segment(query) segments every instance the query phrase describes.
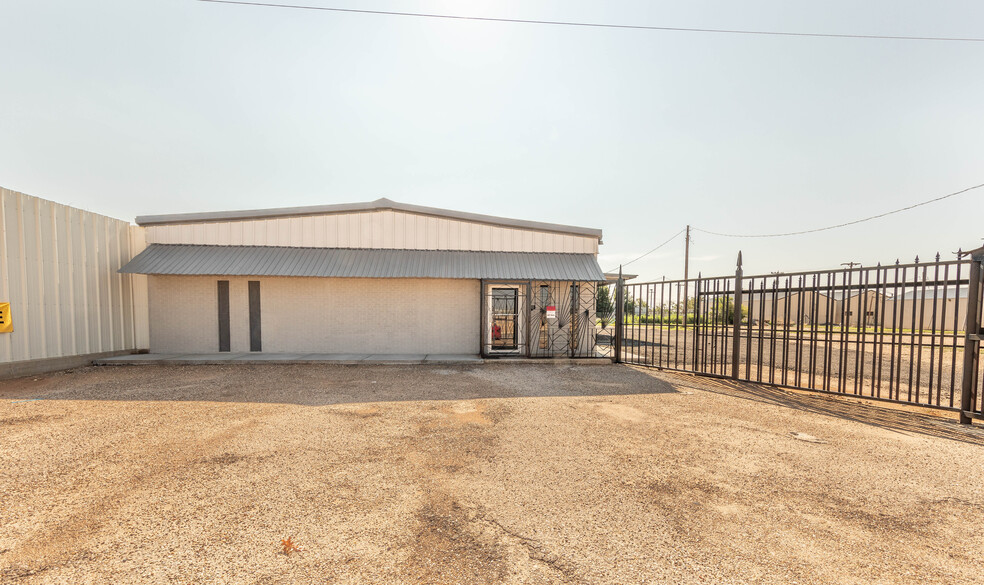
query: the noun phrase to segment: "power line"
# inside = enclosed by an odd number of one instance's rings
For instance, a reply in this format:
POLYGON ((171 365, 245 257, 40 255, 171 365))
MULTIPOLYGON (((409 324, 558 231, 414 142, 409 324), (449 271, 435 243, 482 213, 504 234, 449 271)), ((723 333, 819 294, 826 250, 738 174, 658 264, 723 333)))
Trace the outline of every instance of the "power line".
POLYGON ((234 0, 198 0, 204 2, 238 5, 350 13, 458 20, 565 26, 680 32, 805 37, 839 38, 894 40, 942 41, 947 42, 984 42, 984 38, 941 37, 851 34, 819 33, 726 29, 692 28, 598 23, 583 22, 538 20, 465 16, 443 14, 354 9, 259 2, 250 2, 234 0))
MULTIPOLYGON (((685 227, 672 236, 667 240, 661 244, 651 250, 632 260, 628 262, 621 264, 622 267, 627 266, 645 257, 663 247, 671 242, 683 233, 686 229, 685 227)), ((612 272, 618 267, 605 271, 607 272, 612 272)))
POLYGON ((799 235, 820 232, 839 228, 854 225, 906 211, 940 201, 977 189, 984 187, 984 184, 979 184, 965 189, 901 208, 864 218, 852 221, 814 229, 783 233, 748 235, 750 234, 734 234, 715 232, 694 227, 694 230, 713 235, 726 237, 747 238, 762 238, 781 237, 799 235))

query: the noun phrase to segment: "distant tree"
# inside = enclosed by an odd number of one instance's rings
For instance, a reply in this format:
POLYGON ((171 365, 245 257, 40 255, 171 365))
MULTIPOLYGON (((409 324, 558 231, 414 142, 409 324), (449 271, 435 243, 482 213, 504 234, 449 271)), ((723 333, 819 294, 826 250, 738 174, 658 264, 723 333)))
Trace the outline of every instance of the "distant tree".
POLYGON ((681 320, 686 323, 692 323, 695 321, 697 313, 697 299, 693 297, 687 299, 685 306, 682 301, 677 304, 677 311, 681 316, 681 320))
MULTIPOLYGON (((708 320, 712 320, 722 324, 727 324, 733 322, 735 308, 733 299, 729 297, 715 299, 711 312, 707 317, 708 320)), ((741 318, 744 320, 747 316, 747 308, 741 307, 741 318)))
POLYGON ((648 311, 648 304, 642 299, 633 297, 629 294, 626 294, 623 306, 624 315, 640 315, 648 311))
POLYGON ((605 328, 614 321, 615 304, 611 296, 611 292, 608 285, 602 285, 597 289, 596 310, 596 314, 602 328, 605 328))

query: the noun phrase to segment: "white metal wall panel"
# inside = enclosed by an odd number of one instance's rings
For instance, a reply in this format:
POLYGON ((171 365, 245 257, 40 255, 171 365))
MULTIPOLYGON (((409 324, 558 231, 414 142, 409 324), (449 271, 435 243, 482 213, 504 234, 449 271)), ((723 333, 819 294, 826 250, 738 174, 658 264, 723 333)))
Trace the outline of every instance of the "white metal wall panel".
MULTIPOLYGON (((0 189, 0 302, 10 302, 14 332, 0 335, 0 363, 145 348, 149 340, 146 331, 146 276, 118 274, 117 270, 145 247, 141 238, 132 238, 129 223, 5 189, 0 189), (143 282, 143 299, 134 286, 135 279, 143 282)), ((138 234, 143 228, 132 227, 138 234)))
POLYGON ((250 245, 273 246, 456 250, 565 253, 598 253, 598 238, 491 225, 452 219, 434 217, 393 210, 382 210, 329 215, 199 223, 156 225, 146 227, 147 243, 221 245, 250 245))

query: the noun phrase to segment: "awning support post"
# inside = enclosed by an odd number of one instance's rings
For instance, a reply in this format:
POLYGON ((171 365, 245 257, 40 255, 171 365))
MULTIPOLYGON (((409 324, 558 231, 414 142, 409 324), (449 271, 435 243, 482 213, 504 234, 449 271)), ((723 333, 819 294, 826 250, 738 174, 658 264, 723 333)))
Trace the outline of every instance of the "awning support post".
POLYGON ((622 363, 622 343, 624 332, 623 322, 624 320, 624 299, 622 267, 620 264, 618 280, 616 282, 615 305, 615 341, 614 346, 615 356, 614 363, 622 363))

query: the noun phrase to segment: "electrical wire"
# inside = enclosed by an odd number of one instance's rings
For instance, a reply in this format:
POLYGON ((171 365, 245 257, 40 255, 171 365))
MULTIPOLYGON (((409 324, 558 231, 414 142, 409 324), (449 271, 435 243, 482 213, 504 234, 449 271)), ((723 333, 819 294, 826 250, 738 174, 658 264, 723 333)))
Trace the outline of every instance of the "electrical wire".
POLYGON ((224 4, 336 12, 443 19, 545 25, 625 29, 678 32, 781 36, 894 40, 958 42, 984 42, 984 38, 881 35, 821 33, 699 28, 635 25, 563 21, 536 20, 452 15, 444 14, 388 11, 327 7, 232 0, 198 0, 204 2, 224 4))
MULTIPOLYGON (((623 267, 627 266, 649 255, 663 247, 668 244, 674 240, 686 231, 686 227, 672 236, 667 240, 653 249, 630 261, 622 264, 619 266, 623 267)), ((616 267, 605 272, 613 272, 619 267, 616 267)))
POLYGON ((768 234, 758 234, 754 235, 746 234, 734 234, 717 232, 706 230, 696 227, 692 227, 693 230, 712 235, 725 237, 746 238, 763 238, 782 237, 800 235, 814 233, 831 230, 854 225, 906 211, 940 201, 977 189, 984 187, 984 183, 974 186, 925 201, 894 210, 852 221, 824 227, 806 230, 791 232, 768 234))

